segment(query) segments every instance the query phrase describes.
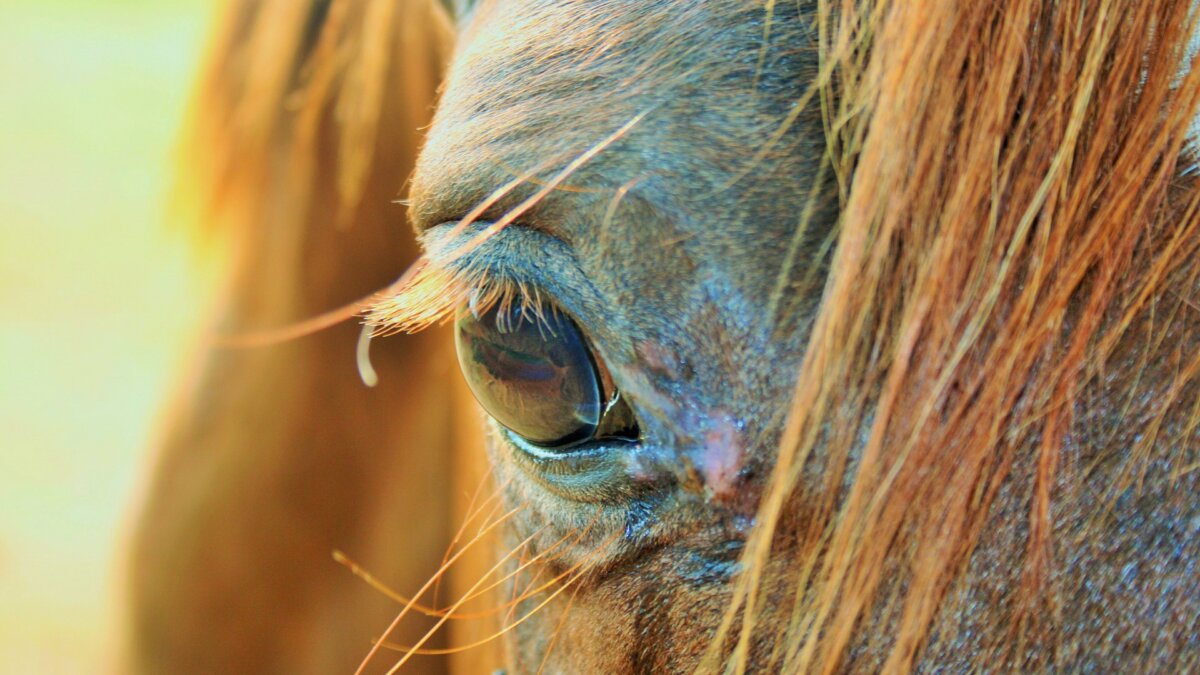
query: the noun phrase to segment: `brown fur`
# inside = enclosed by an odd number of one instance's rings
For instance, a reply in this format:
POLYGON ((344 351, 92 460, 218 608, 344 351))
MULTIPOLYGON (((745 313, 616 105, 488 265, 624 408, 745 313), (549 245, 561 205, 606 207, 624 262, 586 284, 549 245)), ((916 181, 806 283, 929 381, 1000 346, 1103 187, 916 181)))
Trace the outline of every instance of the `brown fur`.
MULTIPOLYGON (((523 602, 482 622, 507 623, 505 660, 511 672, 1042 670, 1188 670, 1200 659, 1200 499, 1200 201, 1185 136, 1200 104, 1200 71, 1184 60, 1195 19, 1186 0, 781 3, 485 0, 461 10, 458 48, 411 185, 412 216, 428 253, 424 268, 378 302, 372 319, 384 326, 420 327, 452 311, 479 285, 493 284, 491 298, 547 296, 577 319, 640 418, 642 445, 543 470, 501 432, 488 447, 503 505, 509 593, 523 602), (582 486, 560 477, 587 469, 603 476, 582 486)), ((184 403, 171 431, 135 554, 136 658, 144 671, 192 665, 319 671, 345 661, 353 643, 382 632, 391 646, 440 647, 409 602, 393 629, 345 577, 298 562, 358 543, 378 557, 361 561, 405 591, 423 585, 465 506, 444 496, 469 492, 480 469, 448 462, 450 417, 444 336, 377 340, 385 391, 363 392, 339 361, 356 331, 338 329, 252 352, 216 349, 207 359, 207 396, 184 403), (284 521, 314 534, 262 544, 256 532, 284 521), (234 596, 248 628, 227 620, 234 596), (291 494, 329 491, 307 507, 291 494), (400 508, 416 509, 423 519, 394 520, 400 508)), ((436 20, 421 3, 335 0, 307 49, 294 42, 306 20, 296 5, 234 11, 202 94, 201 139, 223 139, 202 154, 200 203, 227 226, 241 254, 232 285, 228 329, 275 326, 316 314, 387 283, 407 262, 368 238, 336 255, 323 222, 354 223, 344 234, 387 231, 383 206, 412 163, 413 134, 431 91, 436 41, 395 41, 360 33, 436 20), (387 44, 406 46, 403 67, 374 64, 387 44), (300 275, 345 260, 357 276, 300 275), (304 136, 307 110, 326 133, 304 136), (294 117, 282 102, 303 91, 294 117)), ((452 576, 444 609, 497 576, 478 558, 452 576)), ((403 654, 404 664, 438 668, 441 662, 403 654)), ((476 673, 493 655, 460 666, 476 673)))
MULTIPOLYGON (((334 672, 351 670, 394 609, 391 602, 363 584, 330 558, 338 548, 401 588, 420 584, 437 565, 454 523, 450 474, 460 461, 453 453, 454 383, 447 337, 440 332, 377 344, 372 355, 382 381, 374 390, 363 386, 353 364, 358 328, 348 324, 293 341, 247 348, 228 341, 346 305, 385 286, 416 254, 415 245, 396 228, 404 210, 393 204, 413 162, 449 47, 444 16, 422 3, 338 2, 320 20, 315 2, 227 2, 200 86, 185 153, 181 200, 208 239, 230 252, 228 284, 196 372, 184 382, 172 409, 139 521, 130 561, 130 649, 125 672, 334 672)), ((445 664, 429 662, 431 672, 443 672, 445 664)))

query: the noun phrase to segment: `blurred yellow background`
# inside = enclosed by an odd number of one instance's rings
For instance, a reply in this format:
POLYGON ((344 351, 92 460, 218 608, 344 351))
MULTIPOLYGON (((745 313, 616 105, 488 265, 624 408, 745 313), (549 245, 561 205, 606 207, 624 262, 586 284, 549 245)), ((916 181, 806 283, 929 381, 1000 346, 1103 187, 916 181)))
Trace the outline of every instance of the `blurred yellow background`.
POLYGON ((187 234, 167 223, 166 194, 171 178, 173 145, 213 4, 194 0, 10 0, 0 4, 0 367, 0 653, 0 673, 102 672, 110 665, 117 638, 115 607, 121 540, 129 525, 131 505, 148 466, 148 448, 165 396, 179 372, 206 302, 209 273, 190 249, 187 234))

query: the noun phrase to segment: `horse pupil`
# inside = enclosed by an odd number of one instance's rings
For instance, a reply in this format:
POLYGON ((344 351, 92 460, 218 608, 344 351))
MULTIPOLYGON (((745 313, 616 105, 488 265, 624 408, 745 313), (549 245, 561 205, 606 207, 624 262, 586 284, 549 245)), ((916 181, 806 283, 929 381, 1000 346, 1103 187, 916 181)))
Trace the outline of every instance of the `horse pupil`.
POLYGON ((519 307, 497 307, 479 316, 465 311, 456 323, 456 343, 461 369, 477 401, 499 423, 533 444, 549 447, 562 447, 591 438, 600 422, 604 407, 604 396, 594 360, 578 327, 560 312, 543 307, 540 319, 519 307))

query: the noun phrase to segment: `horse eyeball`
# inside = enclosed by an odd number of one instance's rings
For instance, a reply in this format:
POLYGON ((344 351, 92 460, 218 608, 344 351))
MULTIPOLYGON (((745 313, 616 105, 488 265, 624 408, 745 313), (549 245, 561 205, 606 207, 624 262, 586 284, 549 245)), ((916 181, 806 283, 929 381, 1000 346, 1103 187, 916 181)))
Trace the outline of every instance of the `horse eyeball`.
POLYGON ((605 407, 604 392, 596 362, 579 328, 561 312, 547 306, 535 311, 513 305, 494 307, 480 316, 463 310, 456 323, 456 346, 461 369, 474 396, 487 413, 503 426, 533 444, 553 448, 560 448, 592 438, 600 423, 605 407))

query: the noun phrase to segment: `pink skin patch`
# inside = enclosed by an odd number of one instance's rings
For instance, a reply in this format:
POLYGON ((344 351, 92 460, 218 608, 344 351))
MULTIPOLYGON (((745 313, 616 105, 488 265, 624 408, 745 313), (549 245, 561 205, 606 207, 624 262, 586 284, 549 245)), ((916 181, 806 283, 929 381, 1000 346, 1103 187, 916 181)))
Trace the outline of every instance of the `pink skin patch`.
POLYGON ((626 467, 626 471, 631 480, 638 483, 648 483, 657 480, 659 477, 658 473, 644 463, 641 458, 635 457, 628 460, 626 467))
POLYGON ((679 379, 679 364, 675 354, 660 343, 650 340, 645 340, 635 344, 635 352, 650 372, 672 379, 679 379))
MULTIPOLYGON (((694 439, 683 460, 691 465, 687 472, 693 477, 691 483, 697 491, 701 486, 709 500, 727 504, 733 503, 745 460, 745 442, 740 423, 724 408, 713 409, 707 414, 701 413, 696 406, 673 400, 658 390, 644 373, 651 373, 669 379, 678 380, 681 368, 679 360, 672 351, 656 341, 645 340, 634 345, 638 360, 637 365, 617 365, 626 388, 674 422, 675 429, 682 437, 694 439)), ((639 461, 628 466, 629 475, 635 480, 650 480, 656 472, 639 461)))
POLYGON ((712 498, 719 502, 729 501, 735 495, 739 476, 744 459, 744 442, 736 421, 722 411, 716 410, 709 419, 708 427, 703 436, 703 445, 695 455, 696 467, 702 476, 712 498))

